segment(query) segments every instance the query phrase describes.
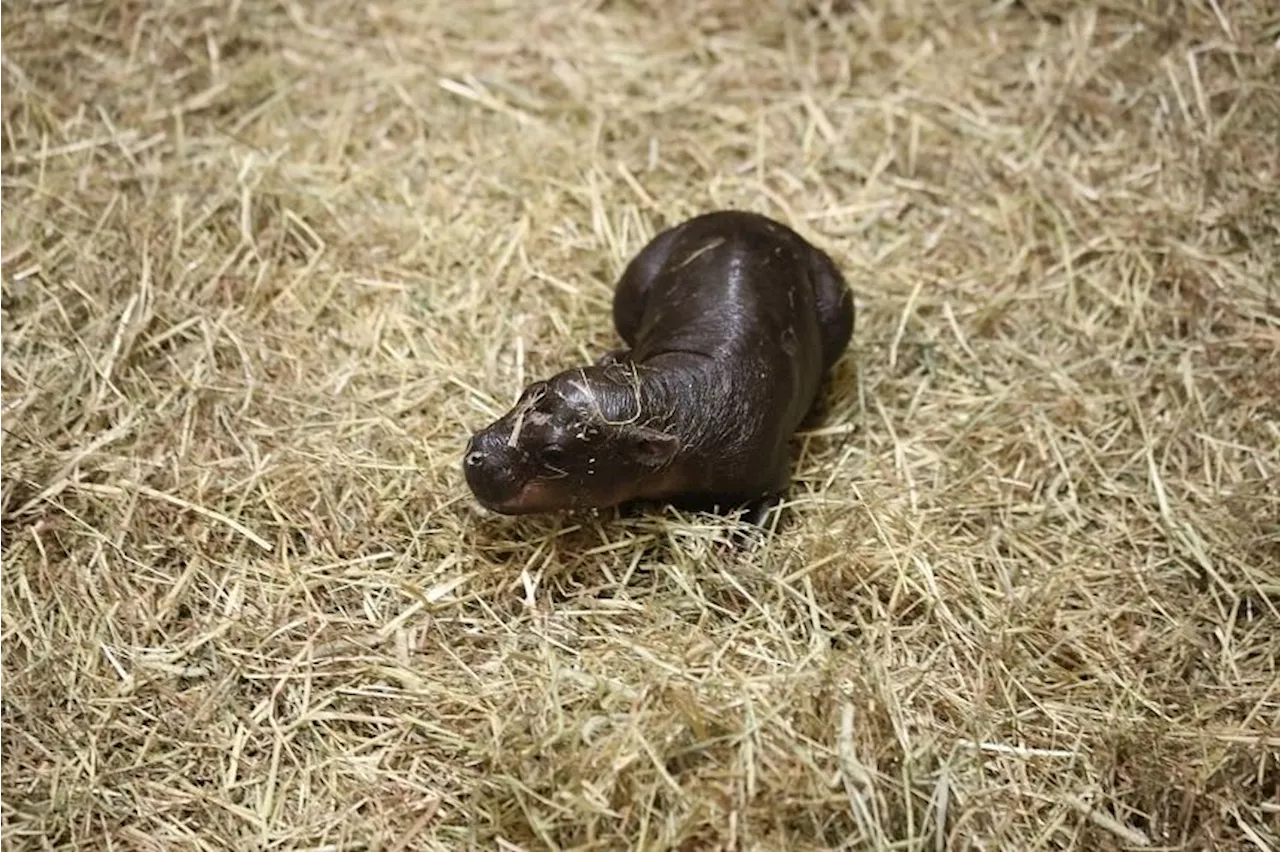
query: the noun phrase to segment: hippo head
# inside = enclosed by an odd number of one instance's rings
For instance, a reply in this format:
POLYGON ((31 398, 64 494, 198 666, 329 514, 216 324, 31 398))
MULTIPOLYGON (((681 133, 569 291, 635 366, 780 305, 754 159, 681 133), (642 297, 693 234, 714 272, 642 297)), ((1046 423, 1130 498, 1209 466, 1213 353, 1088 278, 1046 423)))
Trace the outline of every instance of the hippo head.
POLYGON ((652 418, 644 409, 636 370, 617 365, 567 370, 547 380, 529 385, 509 412, 471 437, 462 460, 467 484, 480 504, 501 514, 514 515, 587 508, 606 508, 640 497, 664 472, 680 448, 679 438, 645 424, 652 418))

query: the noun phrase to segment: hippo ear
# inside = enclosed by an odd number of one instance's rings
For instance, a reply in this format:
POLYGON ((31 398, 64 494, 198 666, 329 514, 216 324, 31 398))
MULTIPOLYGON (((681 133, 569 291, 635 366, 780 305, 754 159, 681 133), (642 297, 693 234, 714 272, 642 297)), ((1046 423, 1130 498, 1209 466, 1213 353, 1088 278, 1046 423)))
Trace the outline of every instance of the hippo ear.
POLYGON ((648 427, 626 426, 621 436, 626 449, 624 453, 647 467, 660 467, 666 464, 672 459, 679 448, 680 442, 677 437, 648 427))

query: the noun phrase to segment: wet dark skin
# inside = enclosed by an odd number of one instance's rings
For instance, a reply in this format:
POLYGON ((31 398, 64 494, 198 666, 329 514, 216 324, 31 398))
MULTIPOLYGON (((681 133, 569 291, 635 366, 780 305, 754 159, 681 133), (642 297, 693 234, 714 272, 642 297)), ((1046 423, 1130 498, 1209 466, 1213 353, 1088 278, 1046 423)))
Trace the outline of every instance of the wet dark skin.
POLYGON ((721 211, 701 215, 661 232, 628 264, 616 288, 613 309, 615 327, 627 347, 607 354, 595 365, 570 369, 527 387, 509 413, 472 436, 463 458, 466 481, 479 503, 492 511, 512 515, 619 506, 639 501, 661 501, 694 510, 744 510, 756 523, 786 494, 791 476, 790 440, 814 405, 826 375, 848 345, 854 325, 853 295, 832 259, 783 224, 750 212, 721 211))

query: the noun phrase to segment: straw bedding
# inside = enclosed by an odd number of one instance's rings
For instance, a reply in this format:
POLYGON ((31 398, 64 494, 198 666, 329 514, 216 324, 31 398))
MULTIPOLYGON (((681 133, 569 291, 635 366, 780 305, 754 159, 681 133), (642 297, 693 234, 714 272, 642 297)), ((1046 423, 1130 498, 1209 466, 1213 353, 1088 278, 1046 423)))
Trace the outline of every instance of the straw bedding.
POLYGON ((5 849, 1121 849, 1275 849, 1280 841, 1280 78, 1280 11, 1264 2, 745 2, 343 0, 150 2, 5 3, 3 25, 3 844, 5 849), (791 519, 755 552, 728 548, 733 520, 663 511, 511 519, 481 514, 464 488, 458 460, 467 434, 509 405, 522 384, 614 346, 608 303, 621 266, 662 226, 719 206, 755 209, 790 223, 838 259, 858 297, 855 341, 833 374, 822 419, 798 438, 791 519))

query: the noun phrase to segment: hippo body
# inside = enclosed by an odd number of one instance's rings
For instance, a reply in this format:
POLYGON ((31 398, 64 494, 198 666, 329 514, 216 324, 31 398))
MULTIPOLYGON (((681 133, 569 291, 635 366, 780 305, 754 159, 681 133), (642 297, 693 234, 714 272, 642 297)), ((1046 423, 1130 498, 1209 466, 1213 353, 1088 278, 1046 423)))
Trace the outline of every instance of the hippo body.
POLYGON ((854 323, 853 294, 831 258, 787 226, 761 215, 740 211, 718 211, 698 216, 658 233, 628 264, 616 288, 612 318, 626 348, 607 353, 595 365, 569 369, 528 386, 509 412, 471 437, 463 460, 468 485, 481 505, 499 513, 512 514, 609 507, 640 500, 659 500, 694 509, 748 509, 757 515, 781 499, 790 483, 789 442, 817 399, 823 380, 850 342, 854 323))

